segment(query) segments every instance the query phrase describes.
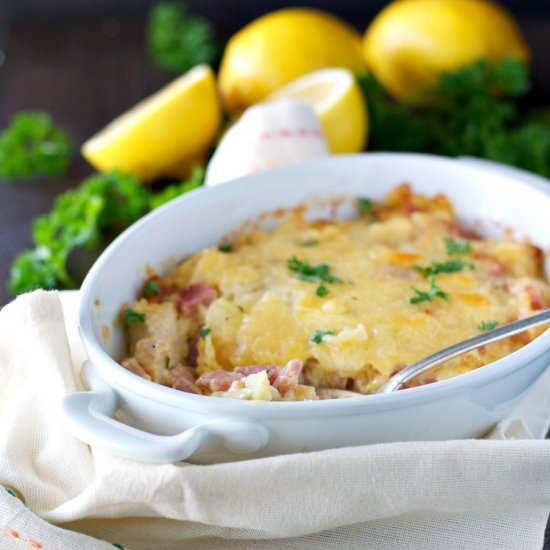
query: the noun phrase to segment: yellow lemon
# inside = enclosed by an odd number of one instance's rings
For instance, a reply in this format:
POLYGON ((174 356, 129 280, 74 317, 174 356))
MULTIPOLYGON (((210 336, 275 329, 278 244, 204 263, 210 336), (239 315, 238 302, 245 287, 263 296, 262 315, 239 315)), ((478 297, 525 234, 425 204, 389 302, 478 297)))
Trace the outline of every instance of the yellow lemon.
POLYGON ((330 68, 314 72, 301 77, 281 88, 267 98, 268 101, 287 98, 303 100, 311 105, 319 118, 330 149, 332 153, 353 153, 363 150, 366 143, 368 128, 368 117, 365 101, 353 74, 348 69, 330 68))
POLYGON ((222 98, 228 111, 236 115, 251 105, 262 100, 276 89, 307 73, 328 67, 345 67, 356 73, 363 70, 365 65, 361 50, 361 37, 354 29, 336 17, 318 10, 299 8, 289 8, 276 11, 263 16, 249 24, 231 38, 225 49, 220 68, 219 79, 222 98))
POLYGON ((209 66, 201 65, 192 69, 116 119, 84 144, 81 151, 84 157, 97 169, 101 171, 116 169, 133 174, 141 181, 146 182, 162 176, 167 176, 204 155, 213 142, 221 122, 222 113, 214 75, 209 66))
POLYGON ((507 56, 526 60, 530 53, 512 16, 496 3, 485 0, 399 0, 391 3, 380 12, 367 29, 363 41, 363 49, 368 67, 385 88, 396 98, 404 99, 419 89, 435 82, 441 74, 480 59, 496 62, 507 56))

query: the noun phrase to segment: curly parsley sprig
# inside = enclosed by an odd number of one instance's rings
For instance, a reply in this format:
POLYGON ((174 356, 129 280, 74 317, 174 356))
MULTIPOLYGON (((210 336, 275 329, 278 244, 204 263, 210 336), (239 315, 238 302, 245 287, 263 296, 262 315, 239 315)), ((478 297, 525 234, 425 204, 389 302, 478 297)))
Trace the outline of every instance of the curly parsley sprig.
POLYGON ((317 329, 319 330, 315 330, 310 339, 311 342, 319 344, 323 343, 326 336, 334 336, 335 334, 335 330, 323 330, 317 329))
POLYGON ((73 147, 66 133, 55 125, 51 117, 43 112, 23 111, 12 117, 9 126, 0 133, 0 178, 6 181, 11 181, 39 176, 49 176, 62 174, 66 171, 69 165, 73 147))
POLYGON ((430 289, 426 292, 418 290, 416 287, 412 287, 412 288, 416 294, 416 296, 410 298, 410 304, 417 304, 424 301, 432 301, 435 297, 439 297, 448 302, 449 295, 439 287, 436 283, 436 276, 432 274, 427 277, 428 282, 430 283, 430 289))
POLYGON ((360 75, 359 82, 367 100, 369 111, 369 151, 410 151, 452 156, 467 155, 485 158, 517 166, 550 177, 550 120, 544 113, 535 111, 522 113, 518 107, 518 99, 526 95, 531 85, 528 64, 514 58, 506 58, 498 63, 482 60, 443 75, 435 84, 405 103, 398 103, 390 99, 380 83, 370 74, 360 75))
POLYGON ((312 266, 307 260, 299 260, 294 254, 292 257, 287 260, 287 265, 290 270, 297 273, 300 280, 319 283, 315 293, 319 296, 322 297, 328 294, 329 290, 324 283, 343 283, 342 279, 330 273, 330 266, 327 264, 320 264, 316 266, 312 266))
POLYGON ((459 272, 466 268, 473 270, 475 269, 475 265, 470 262, 465 262, 461 260, 451 260, 443 262, 434 262, 429 266, 423 266, 417 265, 413 268, 427 278, 430 275, 436 275, 440 273, 454 273, 459 272))
POLYGON ((106 235, 119 232, 128 226, 150 210, 159 206, 173 197, 198 187, 204 178, 203 168, 194 170, 190 181, 172 185, 156 194, 143 187, 133 176, 116 171, 95 175, 84 180, 80 186, 64 193, 58 197, 52 211, 36 219, 33 226, 34 249, 24 251, 16 257, 11 267, 8 287, 12 293, 18 294, 38 288, 73 288, 77 285, 67 270, 67 261, 70 253, 79 246, 91 250, 97 250, 104 242, 106 235))
POLYGON ((453 255, 466 254, 472 250, 471 242, 467 241, 459 241, 451 237, 445 237, 444 242, 445 242, 446 250, 448 255, 453 255))

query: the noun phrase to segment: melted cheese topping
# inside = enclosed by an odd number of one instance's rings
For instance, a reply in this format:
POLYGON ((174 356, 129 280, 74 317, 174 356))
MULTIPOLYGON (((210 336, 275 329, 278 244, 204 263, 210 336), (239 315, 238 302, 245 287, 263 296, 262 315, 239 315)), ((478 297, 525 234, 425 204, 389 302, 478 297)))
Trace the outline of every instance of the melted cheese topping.
MULTIPOLYGON (((197 374, 223 369, 231 371, 237 366, 260 365, 284 365, 293 358, 303 361, 302 382, 316 387, 348 389, 365 393, 375 391, 396 371, 438 350, 479 333, 484 322, 493 321, 501 324, 526 316, 550 302, 550 288, 543 279, 540 251, 531 245, 507 240, 480 239, 461 229, 454 218, 451 206, 443 196, 428 198, 412 194, 407 186, 401 186, 388 196, 384 204, 376 204, 370 213, 351 221, 307 221, 298 211, 272 232, 256 230, 238 236, 230 253, 222 252, 215 246, 202 250, 173 269, 163 281, 181 290, 197 283, 206 283, 217 289, 220 296, 206 307, 201 307, 194 322, 185 323, 186 334, 179 333, 184 342, 201 326, 209 327, 210 333, 199 341, 197 374), (319 280, 307 280, 288 266, 291 257, 314 268, 325 263, 337 281, 321 283, 329 292, 319 296, 319 280), (432 280, 419 268, 449 263, 454 262, 454 272, 439 272, 432 280), (449 254, 446 244, 449 238, 469 245, 469 250, 460 254, 449 254), (414 304, 412 298, 427 294, 432 297, 414 304), (322 338, 312 339, 316 331, 323 331, 322 338)), ((415 384, 446 378, 473 369, 510 353, 538 334, 533 330, 528 333, 507 339, 460 357, 416 380, 415 384)), ((140 312, 139 302, 133 307, 140 312)))

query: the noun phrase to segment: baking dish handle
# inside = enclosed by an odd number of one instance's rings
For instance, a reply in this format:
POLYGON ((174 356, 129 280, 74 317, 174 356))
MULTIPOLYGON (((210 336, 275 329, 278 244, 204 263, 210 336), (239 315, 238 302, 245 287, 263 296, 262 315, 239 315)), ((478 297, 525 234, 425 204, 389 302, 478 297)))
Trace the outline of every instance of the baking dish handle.
POLYGON ((145 462, 174 462, 188 459, 197 452, 211 450, 222 445, 231 452, 240 454, 256 452, 268 445, 269 433, 266 427, 257 422, 226 419, 215 419, 202 423, 176 435, 169 436, 152 434, 130 426, 112 418, 118 407, 118 400, 114 391, 94 373, 90 361, 83 363, 81 377, 93 391, 77 392, 66 395, 61 404, 63 414, 70 430, 82 441, 118 456, 145 462))

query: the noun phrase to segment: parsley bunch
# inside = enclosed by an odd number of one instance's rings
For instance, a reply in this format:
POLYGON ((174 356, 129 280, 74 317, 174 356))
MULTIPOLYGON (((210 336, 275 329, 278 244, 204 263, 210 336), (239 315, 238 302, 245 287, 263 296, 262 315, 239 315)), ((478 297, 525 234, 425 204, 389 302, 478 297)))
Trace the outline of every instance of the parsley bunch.
POLYGON ((10 181, 38 176, 48 176, 61 174, 65 172, 69 166, 72 149, 71 143, 65 132, 55 126, 51 118, 47 113, 26 111, 19 113, 11 118, 10 124, 0 135, 0 178, 10 181))
POLYGON ((67 269, 67 261, 71 252, 80 246, 90 250, 97 250, 114 234, 119 232, 148 212, 179 194, 200 186, 204 177, 203 168, 194 170, 190 181, 172 185, 156 194, 144 187, 132 176, 116 171, 92 176, 88 178, 78 187, 64 193, 58 197, 52 211, 36 219, 33 225, 33 235, 34 249, 24 251, 16 257, 11 267, 8 287, 15 295, 38 288, 74 288, 76 284, 67 269))
POLYGON ((495 65, 483 60, 443 75, 436 84, 405 103, 398 104, 389 99, 383 88, 371 75, 362 75, 359 79, 369 106, 370 126, 369 150, 424 152, 451 156, 466 155, 481 157, 517 166, 550 177, 550 122, 547 116, 541 113, 521 114, 516 101, 530 90, 530 77, 527 65, 519 60, 507 58, 495 65))
POLYGON ((214 30, 210 22, 206 18, 189 15, 186 6, 182 3, 161 3, 152 8, 149 17, 147 36, 149 49, 152 56, 157 65, 162 68, 182 73, 196 65, 204 63, 211 64, 215 62, 219 56, 221 49, 216 40, 214 30))

